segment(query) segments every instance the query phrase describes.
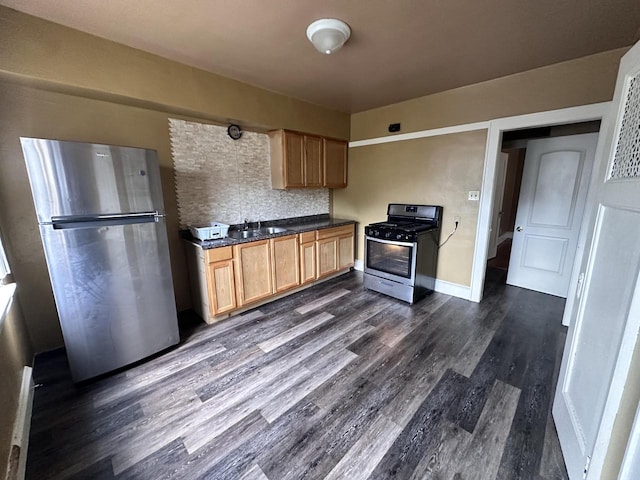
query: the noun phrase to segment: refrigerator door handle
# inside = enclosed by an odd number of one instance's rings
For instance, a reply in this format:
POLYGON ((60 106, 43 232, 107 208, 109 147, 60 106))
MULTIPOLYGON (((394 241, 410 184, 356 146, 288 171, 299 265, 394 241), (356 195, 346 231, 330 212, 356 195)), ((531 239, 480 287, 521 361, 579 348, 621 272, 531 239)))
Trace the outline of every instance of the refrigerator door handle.
POLYGON ((86 221, 116 220, 120 219, 150 217, 159 216, 158 211, 151 211, 147 212, 141 212, 125 214, 116 214, 94 215, 84 215, 62 216, 51 216, 51 222, 42 222, 42 224, 53 224, 68 223, 86 221))
POLYGON ((138 224, 159 222, 164 216, 152 214, 148 214, 144 215, 129 215, 123 216, 119 215, 109 216, 102 216, 98 218, 87 219, 86 217, 82 220, 65 218, 65 221, 54 221, 50 224, 54 230, 85 228, 96 228, 120 225, 138 224))

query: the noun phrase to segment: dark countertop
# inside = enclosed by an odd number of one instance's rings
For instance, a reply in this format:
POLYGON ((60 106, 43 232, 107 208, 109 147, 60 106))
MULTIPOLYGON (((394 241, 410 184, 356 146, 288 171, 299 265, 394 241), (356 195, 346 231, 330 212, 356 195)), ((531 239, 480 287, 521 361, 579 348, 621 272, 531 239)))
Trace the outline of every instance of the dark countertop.
MULTIPOLYGON (((266 234, 244 239, 234 239, 229 237, 222 239, 202 241, 193 237, 188 230, 181 230, 180 234, 183 240, 194 244, 204 249, 209 249, 235 245, 245 243, 306 232, 358 223, 353 220, 334 218, 327 215, 316 215, 314 216, 293 218, 261 222, 261 227, 276 226, 286 228, 286 231, 274 234, 266 234)), ((242 225, 233 225, 229 230, 238 229, 242 229, 242 225)), ((249 223, 249 229, 253 229, 257 228, 257 223, 249 223)))

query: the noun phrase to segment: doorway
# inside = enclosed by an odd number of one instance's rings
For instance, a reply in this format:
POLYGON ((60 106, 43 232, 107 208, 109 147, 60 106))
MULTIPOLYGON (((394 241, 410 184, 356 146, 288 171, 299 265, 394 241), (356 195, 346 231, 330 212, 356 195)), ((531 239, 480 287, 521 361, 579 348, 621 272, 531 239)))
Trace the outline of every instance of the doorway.
MULTIPOLYGON (((594 104, 502 118, 489 121, 489 125, 479 208, 476 237, 473 259, 471 286, 468 299, 477 303, 482 300, 485 277, 487 266, 489 242, 491 231, 491 218, 493 206, 493 196, 497 161, 500 151, 504 132, 549 126, 564 125, 601 120, 609 113, 611 102, 604 102, 594 104)), ((573 312, 573 302, 568 298, 563 320, 563 324, 568 325, 564 318, 570 318, 573 312)), ((575 269, 571 277, 570 289, 574 289, 577 283, 577 276, 575 269)), ((583 254, 579 247, 577 256, 583 254)))
POLYGON ((487 268, 508 271, 507 283, 513 285, 566 298, 577 247, 579 231, 601 122, 596 120, 569 124, 507 131, 503 132, 500 154, 497 158, 491 232, 487 268))

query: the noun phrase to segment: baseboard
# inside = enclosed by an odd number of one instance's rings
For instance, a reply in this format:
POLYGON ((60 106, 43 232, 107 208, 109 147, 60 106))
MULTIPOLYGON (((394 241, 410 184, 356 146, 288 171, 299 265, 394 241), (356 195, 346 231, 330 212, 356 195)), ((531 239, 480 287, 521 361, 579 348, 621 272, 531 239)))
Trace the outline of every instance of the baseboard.
POLYGON ((470 287, 442 280, 436 279, 435 286, 435 291, 467 300, 471 299, 471 291, 470 287))
POLYGON ((506 232, 504 233, 498 237, 497 241, 497 245, 498 245, 502 244, 505 240, 514 238, 513 237, 513 232, 506 232))
POLYGON ((25 365, 23 372, 18 409, 14 426, 11 449, 11 455, 6 478, 9 480, 21 480, 25 478, 27 454, 33 402, 34 387, 31 367, 25 365))
POLYGON ((354 269, 358 271, 363 271, 364 266, 363 265, 363 260, 359 260, 357 258, 354 262, 354 269))

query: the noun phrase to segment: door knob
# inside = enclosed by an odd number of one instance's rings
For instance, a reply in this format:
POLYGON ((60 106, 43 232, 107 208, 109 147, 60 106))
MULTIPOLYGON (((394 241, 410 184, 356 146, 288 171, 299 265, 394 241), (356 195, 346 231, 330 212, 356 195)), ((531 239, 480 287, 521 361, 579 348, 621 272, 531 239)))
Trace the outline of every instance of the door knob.
POLYGON ((521 226, 517 226, 516 228, 516 232, 517 230, 518 232, 522 231, 522 227, 521 226))

